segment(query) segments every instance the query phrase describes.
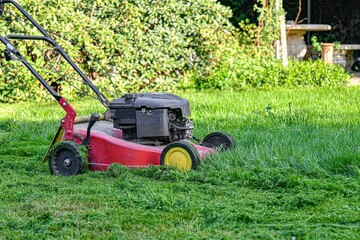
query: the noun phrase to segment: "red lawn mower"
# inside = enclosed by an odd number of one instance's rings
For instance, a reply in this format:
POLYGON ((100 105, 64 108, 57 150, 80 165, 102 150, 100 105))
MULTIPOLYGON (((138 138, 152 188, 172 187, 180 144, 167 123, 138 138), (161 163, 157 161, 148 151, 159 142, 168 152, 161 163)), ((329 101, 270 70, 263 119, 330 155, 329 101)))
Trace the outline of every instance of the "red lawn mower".
POLYGON ((70 58, 51 36, 48 32, 41 27, 19 4, 12 0, 0 0, 0 16, 4 13, 6 4, 12 4, 41 32, 41 36, 10 34, 4 37, 0 35, 0 40, 5 46, 4 56, 7 61, 14 60, 20 60, 56 100, 66 113, 65 117, 61 119, 61 124, 52 142, 45 158, 49 163, 51 173, 55 175, 69 176, 81 173, 88 163, 89 170, 106 170, 112 163, 118 163, 132 168, 143 167, 148 167, 152 165, 165 165, 174 166, 182 170, 196 169, 202 159, 206 156, 222 150, 232 149, 236 146, 232 137, 225 133, 219 132, 210 133, 202 140, 193 136, 192 132, 194 127, 190 118, 190 106, 188 100, 173 94, 159 93, 129 93, 120 98, 109 101, 88 78, 70 58), (45 41, 66 60, 81 78, 85 84, 89 86, 106 109, 103 115, 94 113, 86 117, 76 117, 76 112, 72 106, 51 87, 23 56, 10 40, 20 40, 45 41), (197 144, 189 141, 193 139, 197 144))

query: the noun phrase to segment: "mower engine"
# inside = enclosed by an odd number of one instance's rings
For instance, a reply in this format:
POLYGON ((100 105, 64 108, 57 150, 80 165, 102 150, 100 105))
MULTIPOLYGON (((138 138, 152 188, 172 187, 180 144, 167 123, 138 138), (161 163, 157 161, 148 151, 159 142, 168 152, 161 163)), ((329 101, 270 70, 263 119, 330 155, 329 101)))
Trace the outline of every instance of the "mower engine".
POLYGON ((142 94, 125 94, 125 96, 121 98, 112 100, 109 105, 110 113, 110 118, 113 122, 114 128, 121 129, 123 133, 123 139, 149 145, 157 145, 185 139, 192 138, 192 134, 193 124, 191 120, 186 117, 190 117, 190 105, 187 99, 185 99, 173 94, 157 93, 144 93, 142 94))

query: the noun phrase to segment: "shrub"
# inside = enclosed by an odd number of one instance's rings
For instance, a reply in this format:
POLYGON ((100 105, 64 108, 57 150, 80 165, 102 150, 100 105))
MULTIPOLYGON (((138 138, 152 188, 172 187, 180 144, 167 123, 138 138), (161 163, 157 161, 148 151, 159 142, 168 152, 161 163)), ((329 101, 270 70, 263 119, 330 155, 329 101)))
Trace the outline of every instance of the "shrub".
MULTIPOLYGON (((46 29, 63 35, 77 42, 80 46, 88 49, 110 72, 114 80, 117 90, 121 92, 134 91, 168 91, 174 89, 187 71, 197 68, 207 68, 220 60, 222 46, 235 41, 233 34, 234 29, 228 20, 232 12, 227 8, 212 0, 190 0, 186 1, 166 0, 89 1, 91 0, 77 1, 68 0, 60 1, 22 0, 18 2, 46 29)), ((0 86, 0 101, 14 101, 26 99, 43 97, 41 90, 28 71, 14 62, 8 63, 0 62, 5 84, 0 86)), ((71 44, 61 42, 65 49, 76 62, 100 88, 109 88, 105 75, 87 52, 74 48, 71 44)), ((35 61, 36 65, 47 70, 54 70, 46 62, 42 55, 45 53, 51 58, 58 62, 58 55, 49 52, 44 43, 37 43, 46 50, 39 51, 32 42, 20 43, 19 48, 30 55, 29 60, 35 61)), ((22 33, 26 32, 22 27, 23 23, 15 23, 14 17, 5 13, 0 20, 1 28, 22 33), (12 20, 4 21, 10 17, 12 20)), ((69 87, 59 75, 52 75, 43 73, 51 84, 62 86, 62 93, 73 94, 74 87, 69 87)), ((64 65, 56 65, 66 73, 70 73, 70 69, 64 65)), ((83 82, 79 81, 72 84, 78 88, 82 88, 83 82)), ((28 28, 29 33, 36 34, 34 28, 28 28)), ((14 10, 7 5, 5 10, 14 10)), ((72 73, 71 78, 76 77, 72 73)))
POLYGON ((337 65, 332 65, 324 63, 321 59, 316 61, 304 61, 300 62, 298 61, 294 61, 290 62, 289 67, 286 72, 286 85, 293 86, 337 86, 346 84, 348 81, 350 76, 343 68, 337 65))
MULTIPOLYGON (((102 92, 112 96, 110 83, 100 65, 95 61, 94 56, 106 67, 114 81, 115 89, 119 92, 158 91, 171 91, 177 88, 218 89, 227 89, 240 90, 252 87, 261 88, 269 88, 277 86, 325 86, 342 84, 349 76, 339 67, 326 65, 321 62, 291 62, 286 69, 281 63, 273 58, 273 42, 275 35, 272 27, 277 21, 267 15, 274 12, 261 11, 260 6, 255 8, 261 12, 259 19, 264 22, 261 28, 247 21, 239 23, 240 30, 233 27, 229 22, 231 11, 213 0, 189 0, 185 1, 167 0, 157 0, 97 1, 89 0, 77 1, 67 0, 61 1, 19 0, 20 4, 46 29, 52 31, 53 36, 102 92), (78 47, 58 37, 55 33, 59 33, 78 43, 78 47)), ((58 54, 53 52, 45 42, 17 41, 19 49, 50 84, 64 96, 85 95, 89 90, 69 66, 61 61, 58 54), (48 63, 44 55, 51 60, 52 64, 48 63), (62 74, 69 75, 66 79, 62 74)), ((19 61, 4 62, 0 60, 0 74, 3 80, 0 84, 0 102, 11 102, 23 100, 41 100, 52 98, 19 61)), ((35 29, 23 21, 15 21, 24 18, 7 3, 5 10, 15 14, 6 13, 0 16, 1 35, 12 33, 40 35, 35 29)), ((263 0, 256 0, 261 7, 263 0)))
POLYGON ((346 84, 349 78, 349 74, 340 66, 327 64, 320 60, 314 61, 290 61, 288 66, 284 67, 280 61, 270 57, 250 57, 247 55, 238 55, 238 57, 229 58, 224 62, 218 66, 207 76, 199 76, 194 73, 190 86, 197 89, 201 89, 242 90, 248 88, 270 88, 278 86, 293 87, 316 86, 338 86, 346 84))

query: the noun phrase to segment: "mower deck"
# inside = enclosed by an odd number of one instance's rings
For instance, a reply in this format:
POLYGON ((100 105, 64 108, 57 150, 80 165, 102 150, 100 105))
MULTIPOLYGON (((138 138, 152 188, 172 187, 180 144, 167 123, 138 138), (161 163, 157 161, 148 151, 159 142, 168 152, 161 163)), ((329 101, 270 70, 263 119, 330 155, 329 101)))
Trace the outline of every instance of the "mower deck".
MULTIPOLYGON (((97 121, 91 130, 91 134, 88 153, 89 164, 89 168, 94 171, 97 170, 106 170, 111 164, 116 163, 122 164, 122 165, 134 168, 141 167, 148 167, 152 165, 160 165, 160 157, 162 152, 167 145, 152 146, 140 144, 141 143, 127 141, 122 139, 122 130, 114 128, 112 122, 106 121, 97 121)), ((74 135, 82 138, 86 138, 86 131, 89 123, 74 124, 74 135)), ((206 147, 191 143, 197 150, 201 160, 207 155, 216 152, 213 148, 206 147)), ((81 142, 79 137, 78 143, 81 142)))

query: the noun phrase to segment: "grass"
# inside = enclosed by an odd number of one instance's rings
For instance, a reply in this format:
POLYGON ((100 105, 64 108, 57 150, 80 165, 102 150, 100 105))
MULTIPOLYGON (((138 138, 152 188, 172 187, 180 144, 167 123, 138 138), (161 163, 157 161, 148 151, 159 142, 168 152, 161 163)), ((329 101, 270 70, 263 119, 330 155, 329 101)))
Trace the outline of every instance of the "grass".
MULTIPOLYGON (((227 92, 179 93, 191 101, 192 116, 196 124, 195 135, 202 138, 209 132, 221 130, 232 134, 238 143, 234 151, 212 156, 206 159, 197 170, 185 173, 161 167, 132 170, 116 165, 104 172, 89 172, 79 176, 64 178, 51 176, 46 163, 42 159, 55 132, 59 121, 63 116, 63 111, 54 103, 21 103, 12 105, 0 104, 0 217, 0 239, 183 239, 360 239, 360 233, 360 179, 359 116, 360 88, 277 89, 266 91, 257 90, 237 93, 227 92)), ((97 102, 72 100, 80 115, 103 110, 97 102)))

